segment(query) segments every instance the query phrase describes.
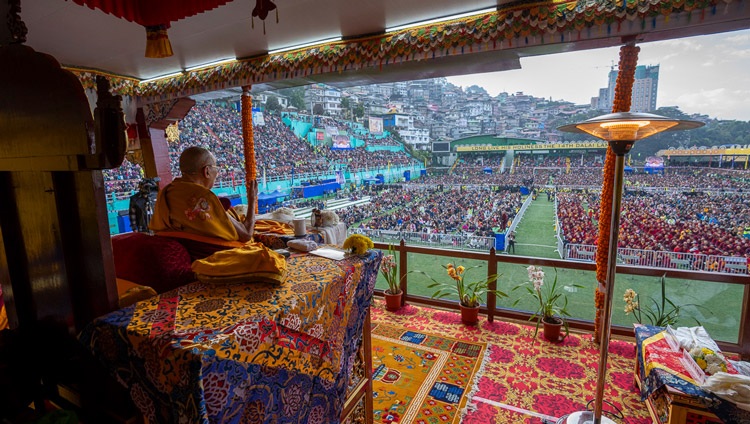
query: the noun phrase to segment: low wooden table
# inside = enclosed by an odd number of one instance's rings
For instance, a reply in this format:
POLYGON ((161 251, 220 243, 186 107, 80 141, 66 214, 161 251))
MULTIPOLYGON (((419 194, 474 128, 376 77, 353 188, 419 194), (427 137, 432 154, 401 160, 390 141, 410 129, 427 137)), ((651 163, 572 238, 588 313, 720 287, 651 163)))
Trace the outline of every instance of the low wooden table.
MULTIPOLYGON (((659 389, 646 398, 645 403, 654 424, 723 424, 723 422, 715 415, 704 408, 702 403, 696 398, 686 394, 667 385, 659 389)), ((642 389, 642 383, 639 375, 638 364, 636 364, 634 375, 634 380, 639 389, 642 389)))
POLYGON ((664 328, 636 324, 635 329, 637 353, 637 358, 634 370, 634 381, 641 390, 641 394, 647 394, 645 402, 654 424, 723 424, 722 420, 706 408, 706 402, 712 401, 712 396, 696 385, 680 361, 681 354, 672 350, 665 339, 659 337, 664 328), (659 363, 654 362, 654 358, 659 358, 659 363))

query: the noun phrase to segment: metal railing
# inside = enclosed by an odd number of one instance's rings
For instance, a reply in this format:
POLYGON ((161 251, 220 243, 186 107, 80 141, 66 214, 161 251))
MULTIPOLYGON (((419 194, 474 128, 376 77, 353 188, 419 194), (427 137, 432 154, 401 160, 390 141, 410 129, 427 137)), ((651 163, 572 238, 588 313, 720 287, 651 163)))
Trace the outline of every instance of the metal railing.
MULTIPOLYGON (((511 224, 505 233, 506 235, 512 233, 510 232, 515 232, 516 228, 522 220, 525 213, 532 201, 532 196, 528 196, 522 205, 522 206, 516 214, 511 224)), ((504 247, 504 251, 507 252, 508 245, 507 240, 504 247)))
MULTIPOLYGON (((655 268, 712 272, 728 274, 738 274, 749 275, 748 259, 744 257, 696 254, 679 252, 659 251, 624 248, 618 248, 618 263, 655 268)), ((596 254, 596 245, 568 244, 564 250, 566 259, 580 261, 593 262, 596 254)))
POLYGON ((387 230, 359 228, 351 228, 347 231, 351 234, 359 234, 366 235, 374 241, 392 244, 398 244, 402 239, 413 245, 455 249, 460 250, 476 250, 487 251, 495 246, 495 237, 484 237, 465 234, 449 234, 418 232, 411 232, 387 230))

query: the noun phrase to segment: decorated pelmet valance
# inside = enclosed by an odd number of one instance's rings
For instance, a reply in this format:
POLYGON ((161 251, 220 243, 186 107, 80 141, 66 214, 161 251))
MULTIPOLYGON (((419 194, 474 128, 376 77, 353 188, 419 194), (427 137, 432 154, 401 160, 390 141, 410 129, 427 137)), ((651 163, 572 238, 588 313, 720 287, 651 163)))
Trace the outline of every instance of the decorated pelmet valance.
MULTIPOLYGON (((642 0, 622 2, 610 0, 559 1, 528 4, 472 17, 400 31, 395 33, 336 43, 256 58, 203 69, 144 84, 128 81, 112 83, 121 93, 137 96, 146 103, 226 88, 322 74, 369 68, 381 69, 389 65, 441 57, 465 55, 474 53, 569 42, 656 31, 667 25, 692 25, 732 13, 729 8, 742 6, 741 0, 642 0)), ((92 73, 78 72, 84 85, 92 85, 92 73)))

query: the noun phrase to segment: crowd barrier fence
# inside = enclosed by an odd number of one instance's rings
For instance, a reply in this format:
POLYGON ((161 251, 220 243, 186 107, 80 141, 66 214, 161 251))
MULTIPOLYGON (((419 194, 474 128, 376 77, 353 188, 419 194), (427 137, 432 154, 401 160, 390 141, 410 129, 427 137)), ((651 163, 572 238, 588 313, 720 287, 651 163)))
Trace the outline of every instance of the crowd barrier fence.
MULTIPOLYGON (((647 250, 624 248, 618 248, 618 263, 645 267, 697 271, 715 272, 729 274, 739 274, 748 275, 748 259, 744 257, 696 254, 691 253, 647 250)), ((569 244, 564 248, 565 254, 564 259, 591 262, 595 261, 596 251, 596 245, 569 244)))
POLYGON ((449 234, 418 232, 410 232, 387 230, 359 228, 349 228, 347 233, 365 235, 374 241, 379 242, 393 244, 397 244, 403 239, 411 245, 426 246, 459 250, 472 250, 487 251, 495 246, 495 237, 485 237, 463 234, 449 234))

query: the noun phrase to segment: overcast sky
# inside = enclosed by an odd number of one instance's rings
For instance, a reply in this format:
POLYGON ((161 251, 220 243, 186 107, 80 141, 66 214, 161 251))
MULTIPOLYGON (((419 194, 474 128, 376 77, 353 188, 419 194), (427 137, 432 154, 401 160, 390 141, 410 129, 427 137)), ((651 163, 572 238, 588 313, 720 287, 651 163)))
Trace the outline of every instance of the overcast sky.
MULTIPOLYGON (((684 113, 703 113, 715 118, 750 121, 750 29, 736 32, 641 44, 638 65, 660 65, 659 85, 657 96, 657 107, 668 106, 678 106, 684 113)), ((501 92, 514 93, 520 91, 538 97, 569 101, 579 104, 589 104, 591 97, 597 96, 599 88, 606 87, 608 73, 612 64, 616 66, 619 59, 619 47, 533 57, 521 59, 522 70, 474 75, 467 75, 447 78, 451 83, 464 87, 475 84, 485 88, 490 95, 494 96, 501 92)))

